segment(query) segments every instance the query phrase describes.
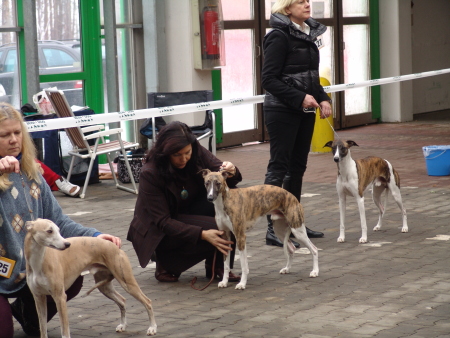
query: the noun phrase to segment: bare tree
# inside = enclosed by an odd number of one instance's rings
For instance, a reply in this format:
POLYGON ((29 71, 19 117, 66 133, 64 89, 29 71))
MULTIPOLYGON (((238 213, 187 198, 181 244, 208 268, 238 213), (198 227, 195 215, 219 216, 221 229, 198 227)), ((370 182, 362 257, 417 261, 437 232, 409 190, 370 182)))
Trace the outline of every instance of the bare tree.
MULTIPOLYGON (((1 0, 1 6, 0 10, 1 14, 1 26, 12 26, 12 4, 11 0, 1 0)), ((0 44, 12 43, 11 42, 13 41, 12 37, 14 36, 10 33, 3 33, 1 34, 0 35, 0 44)))
POLYGON ((37 4, 38 40, 60 40, 79 39, 79 12, 78 8, 79 4, 78 0, 37 0, 37 4))
MULTIPOLYGON (((38 40, 65 40, 80 39, 79 0, 36 0, 37 30, 37 34, 38 40)), ((6 27, 15 25, 15 19, 13 9, 15 0, 0 0, 0 15, 1 19, 0 26, 6 27)), ((15 33, 0 33, 0 44, 10 43, 15 41, 15 33)))

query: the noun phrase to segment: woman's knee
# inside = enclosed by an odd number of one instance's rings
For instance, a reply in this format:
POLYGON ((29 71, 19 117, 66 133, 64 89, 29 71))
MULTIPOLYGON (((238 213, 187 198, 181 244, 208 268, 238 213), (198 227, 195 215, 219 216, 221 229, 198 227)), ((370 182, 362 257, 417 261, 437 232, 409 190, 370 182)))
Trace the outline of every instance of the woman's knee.
MULTIPOLYGON (((178 215, 177 220, 184 223, 191 224, 201 227, 203 230, 218 229, 215 219, 215 217, 210 216, 198 215, 179 214, 181 215, 178 215)), ((213 203, 208 202, 211 204, 213 203)))

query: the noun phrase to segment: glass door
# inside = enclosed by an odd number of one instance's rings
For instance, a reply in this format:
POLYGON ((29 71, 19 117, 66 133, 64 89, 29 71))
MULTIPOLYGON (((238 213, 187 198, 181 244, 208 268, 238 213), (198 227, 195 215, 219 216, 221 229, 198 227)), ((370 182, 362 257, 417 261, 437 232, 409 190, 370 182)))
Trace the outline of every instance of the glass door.
MULTIPOLYGON (((369 7, 377 8, 378 0, 312 0, 312 17, 328 27, 327 32, 322 37, 322 46, 320 50, 320 75, 324 83, 332 85, 344 83, 350 83, 372 79, 370 51, 371 38, 369 7)), ((265 94, 261 84, 261 72, 263 60, 262 51, 262 42, 264 36, 270 28, 269 22, 273 0, 222 0, 225 30, 226 64, 221 70, 223 99, 265 94)), ((264 127, 262 104, 246 105, 223 109, 223 140, 217 146, 222 147, 256 141, 267 141, 268 137, 264 127)), ((334 121, 336 129, 376 122, 373 117, 372 106, 374 88, 360 88, 332 94, 334 121)))
POLYGON ((17 41, 18 34, 20 30, 16 18, 16 8, 15 3, 2 1, 0 16, 1 16, 0 33, 0 101, 10 103, 16 107, 20 107, 20 75, 18 63, 17 41))
MULTIPOLYGON (((226 65, 221 68, 222 99, 241 98, 262 94, 259 74, 261 66, 261 57, 260 53, 261 47, 260 10, 265 7, 260 1, 246 0, 222 0, 225 34, 225 55, 226 65)), ((263 132, 262 109, 261 104, 255 105, 250 104, 222 109, 223 132, 222 141, 217 147, 225 147, 249 142, 260 141, 264 139, 263 132)))
MULTIPOLYGON (((377 23, 378 0, 311 0, 313 18, 328 27, 327 31, 322 37, 322 45, 320 49, 320 75, 326 85, 358 82, 380 77, 379 73, 375 72, 373 63, 378 64, 377 49, 371 52, 371 47, 378 36, 373 32, 378 29, 371 27, 371 10, 376 14, 372 22, 377 23)), ((261 84, 261 71, 263 62, 262 47, 263 37, 270 28, 269 22, 273 0, 222 0, 224 18, 226 65, 221 68, 222 99, 237 98, 265 94, 261 84)), ((379 88, 375 87, 352 89, 332 94, 334 123, 336 129, 376 122, 378 111, 379 95, 379 88)), ((246 105, 223 109, 223 139, 217 146, 222 147, 257 141, 267 141, 268 137, 264 127, 262 104, 246 105)))
MULTIPOLYGON (((322 37, 323 45, 320 49, 320 77, 331 85, 359 82, 372 79, 373 73, 373 68, 370 48, 371 44, 370 9, 378 7, 378 0, 317 0, 311 1, 312 17, 328 27, 327 31, 322 37)), ((380 89, 374 87, 352 89, 332 94, 333 105, 334 127, 338 129, 376 122, 372 107, 378 96, 374 100, 373 93, 380 89)), ((376 58, 375 63, 379 61, 376 58)))
MULTIPOLYGON (((341 83, 354 83, 371 79, 370 38, 370 33, 369 0, 342 0, 338 7, 339 19, 339 33, 341 45, 339 78, 341 83)), ((372 117, 371 91, 370 87, 350 89, 339 93, 341 99, 339 108, 341 113, 338 120, 340 122, 337 127, 343 128, 377 122, 372 117)))
POLYGON ((84 106, 83 82, 76 73, 83 72, 83 66, 81 42, 80 17, 79 1, 69 0, 54 2, 47 0, 37 0, 36 5, 37 36, 38 40, 39 69, 41 88, 55 87, 64 91, 66 97, 70 105, 84 106))
POLYGON ((34 93, 29 93, 27 84, 39 82, 40 89, 54 87, 63 90, 70 104, 80 106, 87 105, 98 113, 104 112, 102 95, 103 89, 101 62, 101 54, 99 0, 62 0, 58 1, 48 0, 25 1, 21 0, 6 0, 1 2, 0 62, 0 99, 12 103, 17 109, 27 102, 34 93), (34 61, 34 53, 27 53, 27 48, 24 36, 24 13, 28 13, 31 9, 36 12, 36 27, 30 28, 36 31, 37 57, 34 61), (33 70, 38 67, 39 79, 32 78, 27 74, 29 69, 33 70))

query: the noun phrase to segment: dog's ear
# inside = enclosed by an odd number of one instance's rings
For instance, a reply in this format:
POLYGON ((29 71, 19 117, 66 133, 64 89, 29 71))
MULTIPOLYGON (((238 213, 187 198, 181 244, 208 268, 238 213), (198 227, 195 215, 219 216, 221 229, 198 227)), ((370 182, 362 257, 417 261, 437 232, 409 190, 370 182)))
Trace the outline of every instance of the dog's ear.
POLYGON ((348 140, 346 141, 349 147, 355 146, 359 146, 356 144, 357 143, 351 140, 348 140))
POLYGON ((202 174, 202 177, 204 177, 210 173, 211 171, 208 169, 203 169, 198 172, 202 174))
POLYGON ((323 147, 328 147, 332 148, 333 141, 330 141, 326 143, 323 147))
POLYGON ((221 173, 223 177, 225 180, 229 177, 233 176, 232 174, 224 170, 222 171, 221 172, 221 173))

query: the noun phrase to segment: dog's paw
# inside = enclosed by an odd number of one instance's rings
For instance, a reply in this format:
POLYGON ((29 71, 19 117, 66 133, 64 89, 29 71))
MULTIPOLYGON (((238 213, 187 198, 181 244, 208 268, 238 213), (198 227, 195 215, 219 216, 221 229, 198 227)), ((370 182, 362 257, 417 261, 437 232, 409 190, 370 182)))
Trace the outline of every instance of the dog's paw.
POLYGON ((312 272, 311 270, 310 277, 313 278, 318 277, 319 273, 318 271, 314 270, 312 272))
POLYGON ((345 242, 345 238, 343 237, 339 237, 337 240, 338 243, 344 243, 345 242))
POLYGON ((126 330, 126 326, 128 325, 124 324, 119 324, 116 328, 116 332, 124 332, 126 330))
POLYGON ((281 269, 279 273, 282 274, 289 274, 290 272, 289 268, 285 267, 281 269))
POLYGON ((378 225, 374 227, 373 230, 374 231, 379 231, 381 227, 378 225))
POLYGON ((403 227, 401 230, 402 233, 407 233, 408 231, 408 227, 403 227))
POLYGON ((367 243, 367 238, 362 237, 359 239, 359 243, 363 244, 366 243, 367 243))
POLYGON ((226 288, 227 286, 227 282, 224 282, 222 281, 218 283, 218 288, 226 288))
POLYGON ((155 335, 157 332, 157 328, 155 325, 154 327, 150 326, 147 331, 147 335, 150 336, 155 335))
POLYGON ((246 285, 242 283, 238 283, 235 288, 237 290, 244 290, 246 287, 246 285))

